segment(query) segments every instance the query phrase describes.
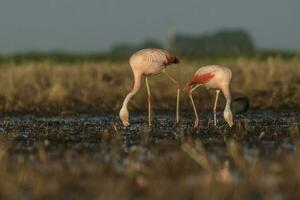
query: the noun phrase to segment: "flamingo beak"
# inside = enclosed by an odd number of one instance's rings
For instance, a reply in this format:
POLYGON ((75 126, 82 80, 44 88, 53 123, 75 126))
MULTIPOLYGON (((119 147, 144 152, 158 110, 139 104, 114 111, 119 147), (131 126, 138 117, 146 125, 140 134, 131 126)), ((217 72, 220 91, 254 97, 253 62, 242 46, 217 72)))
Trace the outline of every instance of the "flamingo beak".
POLYGON ((182 62, 177 58, 176 57, 174 63, 176 64, 180 64, 182 62))
POLYGON ((129 122, 129 114, 127 109, 122 107, 119 114, 120 119, 124 126, 126 127, 130 125, 129 122))
POLYGON ((124 120, 123 122, 122 120, 123 125, 126 127, 130 125, 128 121, 124 120))

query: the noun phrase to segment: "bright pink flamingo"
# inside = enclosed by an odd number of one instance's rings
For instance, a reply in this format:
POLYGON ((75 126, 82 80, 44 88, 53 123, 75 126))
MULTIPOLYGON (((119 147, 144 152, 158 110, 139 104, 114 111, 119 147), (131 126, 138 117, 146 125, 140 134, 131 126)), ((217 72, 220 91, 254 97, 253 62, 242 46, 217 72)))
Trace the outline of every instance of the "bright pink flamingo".
POLYGON ((220 90, 221 90, 224 95, 226 99, 226 105, 224 111, 224 117, 225 121, 229 124, 230 127, 233 126, 233 119, 231 110, 230 106, 231 102, 230 85, 232 74, 231 70, 225 67, 221 66, 214 65, 210 65, 208 66, 200 67, 196 72, 193 77, 192 80, 188 83, 189 91, 189 97, 190 97, 193 108, 194 109, 195 117, 194 127, 198 127, 199 125, 199 119, 194 102, 192 94, 193 91, 201 85, 203 85, 207 87, 208 88, 212 88, 216 89, 216 96, 213 110, 214 116, 214 125, 216 126, 217 121, 216 118, 216 110, 218 98, 220 90))
POLYGON ((122 107, 119 114, 121 120, 124 126, 129 126, 129 113, 127 108, 129 100, 137 93, 140 87, 141 83, 141 79, 143 75, 145 75, 148 97, 148 125, 151 126, 151 95, 149 83, 148 76, 158 74, 162 72, 176 85, 177 89, 177 94, 176 117, 176 122, 179 123, 179 102, 180 88, 178 82, 168 74, 165 70, 168 65, 180 63, 179 59, 169 53, 166 50, 149 48, 147 49, 143 49, 133 54, 130 58, 129 62, 133 72, 134 78, 134 85, 132 91, 128 93, 124 100, 122 107))

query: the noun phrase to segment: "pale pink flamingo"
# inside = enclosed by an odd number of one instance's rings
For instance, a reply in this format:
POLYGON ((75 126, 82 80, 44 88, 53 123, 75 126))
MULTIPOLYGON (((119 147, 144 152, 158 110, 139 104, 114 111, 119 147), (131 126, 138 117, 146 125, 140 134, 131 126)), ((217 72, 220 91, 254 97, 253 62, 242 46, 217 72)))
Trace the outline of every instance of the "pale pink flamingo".
POLYGON ((147 49, 143 49, 133 54, 130 58, 129 62, 133 72, 134 78, 134 85, 132 91, 128 93, 124 100, 122 107, 119 113, 120 118, 124 126, 129 126, 129 114, 127 106, 129 101, 138 91, 140 87, 141 83, 141 79, 144 74, 145 76, 146 84, 148 96, 148 125, 151 126, 151 95, 149 83, 148 76, 158 74, 162 72, 176 85, 177 89, 177 93, 176 116, 176 122, 179 123, 179 103, 180 87, 177 81, 168 74, 165 70, 168 65, 180 63, 179 59, 169 53, 166 50, 149 48, 147 49))
POLYGON ((226 101, 226 103, 224 111, 224 118, 227 123, 231 128, 233 125, 233 121, 232 112, 230 107, 231 103, 230 84, 232 76, 232 73, 230 69, 222 66, 213 65, 209 65, 209 66, 200 67, 196 72, 193 77, 191 81, 188 83, 189 91, 189 97, 190 97, 193 108, 194 109, 195 117, 194 127, 198 127, 199 125, 199 119, 194 102, 192 94, 193 91, 201 85, 207 86, 205 87, 207 88, 211 88, 216 89, 216 96, 213 110, 214 116, 214 125, 216 126, 217 122, 216 115, 217 111, 216 110, 218 98, 220 90, 221 90, 225 97, 226 101))

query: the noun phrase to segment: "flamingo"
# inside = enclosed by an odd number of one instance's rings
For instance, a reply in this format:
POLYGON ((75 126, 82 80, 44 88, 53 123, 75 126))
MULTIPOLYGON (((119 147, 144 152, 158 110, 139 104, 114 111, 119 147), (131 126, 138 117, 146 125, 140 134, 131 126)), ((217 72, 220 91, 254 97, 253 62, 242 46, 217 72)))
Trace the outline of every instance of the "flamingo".
POLYGON ((129 125, 129 120, 128 103, 133 96, 137 93, 140 88, 142 76, 145 76, 148 98, 148 125, 151 126, 151 108, 152 100, 149 83, 148 77, 152 75, 161 74, 159 73, 164 73, 168 79, 176 85, 177 91, 176 114, 176 122, 179 123, 179 105, 180 87, 178 82, 171 76, 166 72, 166 68, 168 65, 180 63, 179 59, 172 55, 167 51, 162 49, 146 48, 148 49, 143 49, 135 53, 130 57, 129 62, 133 72, 134 78, 134 85, 132 91, 128 93, 124 100, 124 101, 119 113, 119 116, 122 122, 125 127, 129 125))
POLYGON ((214 116, 214 124, 216 127, 217 123, 216 115, 217 111, 216 112, 217 103, 220 91, 221 90, 226 100, 226 103, 223 115, 225 120, 231 128, 233 125, 233 118, 231 108, 231 103, 230 84, 232 76, 232 73, 230 69, 222 66, 214 65, 204 66, 199 68, 194 75, 192 79, 188 84, 189 90, 189 95, 193 108, 195 114, 195 118, 194 125, 195 128, 199 126, 199 119, 193 99, 192 92, 201 85, 203 85, 207 88, 211 88, 216 89, 216 96, 213 110, 214 116))

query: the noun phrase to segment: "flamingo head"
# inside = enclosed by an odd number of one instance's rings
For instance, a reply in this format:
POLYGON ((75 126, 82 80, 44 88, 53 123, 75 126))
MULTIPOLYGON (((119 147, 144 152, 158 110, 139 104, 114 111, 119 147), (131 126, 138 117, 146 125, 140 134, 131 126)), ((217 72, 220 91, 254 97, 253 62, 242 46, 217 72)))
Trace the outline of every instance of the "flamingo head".
POLYGON ((129 122, 129 115, 128 110, 124 107, 122 107, 119 113, 119 116, 124 126, 126 127, 130 125, 129 122))
POLYGON ((227 122, 230 127, 234 126, 233 125, 233 117, 232 113, 230 109, 225 109, 224 112, 224 118, 226 122, 227 122))

